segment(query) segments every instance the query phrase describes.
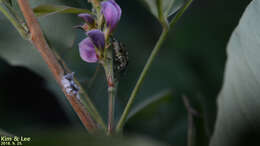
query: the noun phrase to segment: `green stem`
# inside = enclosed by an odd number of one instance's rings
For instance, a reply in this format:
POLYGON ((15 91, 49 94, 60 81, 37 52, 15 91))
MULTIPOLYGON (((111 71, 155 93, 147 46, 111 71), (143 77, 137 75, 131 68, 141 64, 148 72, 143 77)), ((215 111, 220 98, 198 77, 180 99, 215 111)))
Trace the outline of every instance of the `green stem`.
MULTIPOLYGON (((134 101, 139 90, 144 80, 145 76, 146 76, 151 65, 154 60, 154 59, 161 47, 166 38, 169 31, 167 27, 165 25, 159 39, 156 44, 144 67, 144 68, 131 94, 127 104, 121 117, 118 124, 117 123, 116 131, 119 132, 121 131, 122 127, 123 127, 134 101)), ((169 28, 173 28, 177 22, 186 10, 190 5, 192 1, 193 0, 189 0, 180 10, 173 19, 170 23, 170 27, 169 28)))
POLYGON ((22 38, 27 39, 28 39, 29 36, 27 30, 29 30, 24 28, 26 27, 22 24, 21 23, 21 19, 18 19, 18 15, 14 15, 14 13, 15 11, 9 9, 12 8, 6 5, 4 1, 0 0, 0 10, 6 17, 16 29, 22 37, 22 38))
POLYGON ((174 27, 175 25, 184 13, 191 4, 193 1, 194 0, 188 0, 188 2, 183 6, 172 20, 172 22, 171 20, 169 27, 170 25, 170 28, 174 27))
POLYGON ((164 28, 165 28, 169 27, 168 20, 167 22, 167 17, 164 16, 164 14, 162 0, 157 0, 157 9, 160 21, 160 22, 163 27, 164 28))
POLYGON ((114 129, 114 115, 115 109, 114 111, 115 103, 115 98, 117 90, 117 83, 114 76, 113 65, 113 61, 112 56, 113 58, 112 49, 110 48, 108 48, 106 54, 104 62, 102 64, 104 68, 108 84, 108 99, 109 97, 108 106, 108 119, 107 134, 110 135, 113 133, 114 129))
POLYGON ((168 31, 168 29, 164 29, 151 54, 147 61, 146 65, 145 65, 143 70, 133 90, 126 106, 124 111, 116 128, 117 133, 118 132, 121 131, 122 128, 129 112, 130 112, 131 107, 135 99, 136 95, 140 88, 149 69, 156 55, 161 47, 161 46, 167 35, 168 31))
MULTIPOLYGON (((109 104, 108 111, 109 109, 108 116, 108 135, 111 135, 113 133, 114 125, 114 119, 115 107, 114 109, 115 105, 115 99, 116 91, 116 87, 109 87, 108 91, 109 97, 109 104)), ((116 86, 115 84, 114 86, 116 86)))

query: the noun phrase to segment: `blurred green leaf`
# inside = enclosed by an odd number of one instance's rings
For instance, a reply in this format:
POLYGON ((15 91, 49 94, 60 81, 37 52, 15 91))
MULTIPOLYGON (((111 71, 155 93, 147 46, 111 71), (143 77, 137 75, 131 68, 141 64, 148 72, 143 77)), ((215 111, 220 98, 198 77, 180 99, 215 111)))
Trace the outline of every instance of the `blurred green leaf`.
POLYGON ((260 116, 259 112, 260 108, 260 63, 260 28, 259 30, 260 22, 260 0, 253 0, 246 9, 237 27, 233 33, 227 47, 228 55, 228 62, 227 60, 225 75, 223 88, 218 97, 218 114, 213 137, 211 141, 211 146, 252 145, 258 145, 253 142, 259 143, 259 136, 260 116))
POLYGON ((171 97, 172 93, 171 90, 165 90, 159 93, 160 94, 155 95, 150 98, 149 98, 144 101, 143 101, 134 107, 129 114, 127 118, 128 119, 129 119, 139 112, 140 112, 145 109, 151 107, 149 106, 154 106, 152 105, 160 103, 160 101, 164 100, 168 100, 166 99, 170 96, 171 98, 172 96, 171 97))
POLYGON ((0 0, 7 3, 11 5, 12 5, 12 0, 0 0))
MULTIPOLYGON (((181 99, 177 95, 169 94, 168 95, 155 102, 153 102, 138 112, 133 115, 128 121, 125 126, 124 130, 131 134, 132 131, 128 129, 135 129, 133 133, 139 133, 148 135, 152 136, 156 139, 164 141, 168 141, 166 142, 176 145, 186 145, 187 125, 187 116, 182 112, 186 112, 185 108, 181 99)), ((138 106, 137 107, 143 102, 139 101, 140 104, 135 104, 138 106)))
POLYGON ((170 17, 172 15, 181 8, 181 6, 187 1, 185 0, 162 0, 163 6, 163 10, 165 17, 170 17))
POLYGON ((0 136, 10 136, 13 135, 1 129, 0 130, 0 136))
POLYGON ((180 9, 183 4, 184 4, 186 0, 140 0, 145 3, 152 14, 161 22, 165 20, 170 16, 180 9))
POLYGON ((140 136, 129 137, 115 136, 108 136, 96 134, 97 135, 89 135, 85 132, 73 130, 62 130, 58 131, 47 131, 43 132, 40 134, 35 134, 31 135, 32 141, 23 143, 29 146, 44 146, 48 145, 52 146, 55 145, 70 146, 74 145, 81 146, 105 146, 103 145, 110 146, 123 146, 121 145, 128 146, 167 146, 164 144, 149 138, 147 138, 140 136))
POLYGON ((38 16, 38 17, 51 15, 59 13, 64 13, 75 14, 84 13, 88 13, 92 14, 91 13, 89 10, 85 9, 71 7, 63 5, 57 5, 43 4, 38 6, 33 9, 36 16, 38 16))

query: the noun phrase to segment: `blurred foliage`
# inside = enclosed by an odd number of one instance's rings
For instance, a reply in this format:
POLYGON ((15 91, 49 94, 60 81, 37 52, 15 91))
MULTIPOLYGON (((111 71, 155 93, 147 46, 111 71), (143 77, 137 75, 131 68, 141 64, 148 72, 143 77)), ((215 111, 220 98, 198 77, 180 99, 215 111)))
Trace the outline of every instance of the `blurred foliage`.
POLYGON ((88 145, 93 146, 105 146, 103 145, 110 146, 123 146, 121 145, 128 146, 165 146, 167 145, 148 138, 146 137, 139 137, 135 136, 127 137, 117 136, 109 137, 102 135, 97 135, 93 136, 86 134, 86 132, 79 131, 75 130, 67 130, 58 131, 54 131, 51 133, 47 132, 43 132, 39 134, 34 135, 34 140, 33 138, 32 142, 27 142, 26 145, 31 146, 36 146, 34 145, 41 146, 52 145, 73 146, 71 145, 84 146, 88 145))
POLYGON ((259 48, 260 44, 260 29, 256 29, 260 26, 260 19, 259 15, 260 9, 260 0, 253 0, 245 11, 237 27, 233 33, 227 47, 228 55, 228 59, 225 72, 225 78, 223 87, 218 99, 219 110, 214 134, 211 144, 213 146, 227 146, 234 145, 238 146, 251 145, 259 145, 260 127, 260 117, 259 113, 260 105, 260 92, 259 88, 260 78, 260 58, 259 60, 260 50, 259 48))
MULTIPOLYGON (((250 0, 239 1, 233 0, 227 1, 221 0, 215 1, 195 0, 191 6, 171 32, 162 49, 154 62, 135 103, 136 107, 146 100, 166 89, 171 89, 173 94, 153 104, 129 119, 124 131, 125 135, 145 135, 153 139, 177 146, 183 146, 187 144, 187 113, 180 96, 187 95, 194 109, 200 113, 200 117, 194 117, 196 129, 195 134, 198 146, 208 145, 208 138, 212 135, 216 114, 216 97, 221 87, 226 57, 225 52, 226 44, 243 11, 250 0)), ((0 109, 6 120, 0 120, 1 128, 16 134, 32 135, 41 134, 43 127, 46 131, 46 137, 60 136, 64 140, 77 138, 77 134, 74 133, 68 136, 53 132, 68 127, 77 128, 80 123, 56 84, 37 51, 27 42, 22 39, 7 20, 0 13, 0 57, 8 62, 1 61, 0 70, 1 80, 4 84, 0 84, 0 109), (51 121, 55 116, 56 122, 51 121), (11 106, 14 101, 15 106, 11 106)), ((124 107, 148 56, 160 33, 160 26, 153 16, 143 7, 140 0, 118 1, 123 10, 123 16, 115 34, 116 38, 125 43, 128 49, 130 62, 127 71, 121 76, 118 97, 116 103, 116 118, 118 119, 122 112, 124 107)), ((84 32, 72 29, 73 26, 81 23, 79 18, 72 14, 58 14, 39 18, 42 27, 52 46, 62 57, 79 79, 105 119, 107 115, 107 100, 106 85, 103 70, 98 71, 95 80, 92 79, 98 65, 85 63, 80 59, 77 45, 85 36, 84 32)), ((31 0, 31 4, 35 7, 44 4, 66 5, 71 7, 84 8, 90 8, 86 0, 71 1, 67 0, 45 0, 35 1, 31 0)), ((50 145, 59 145, 52 141, 50 145)), ((70 144, 68 141, 67 145, 72 145, 76 142, 70 144)), ((47 137, 44 141, 48 142, 47 137)))
POLYGON ((166 19, 180 9, 182 5, 187 1, 185 0, 139 0, 146 4, 147 7, 154 16, 159 19, 160 22, 165 23, 162 21, 168 20, 166 19))

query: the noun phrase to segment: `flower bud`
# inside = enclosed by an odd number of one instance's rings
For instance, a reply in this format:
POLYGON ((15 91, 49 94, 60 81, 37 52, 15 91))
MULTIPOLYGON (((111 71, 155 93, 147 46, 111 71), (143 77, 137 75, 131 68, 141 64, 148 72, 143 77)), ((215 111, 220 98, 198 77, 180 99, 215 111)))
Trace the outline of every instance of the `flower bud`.
POLYGON ((82 13, 78 15, 78 16, 84 20, 88 25, 93 26, 94 26, 95 22, 95 20, 93 16, 87 13, 82 13))
POLYGON ((103 2, 102 1, 101 6, 102 7, 101 11, 104 16, 107 26, 109 29, 109 33, 111 33, 115 28, 121 17, 121 12, 122 14, 120 6, 113 0, 108 0, 103 2))

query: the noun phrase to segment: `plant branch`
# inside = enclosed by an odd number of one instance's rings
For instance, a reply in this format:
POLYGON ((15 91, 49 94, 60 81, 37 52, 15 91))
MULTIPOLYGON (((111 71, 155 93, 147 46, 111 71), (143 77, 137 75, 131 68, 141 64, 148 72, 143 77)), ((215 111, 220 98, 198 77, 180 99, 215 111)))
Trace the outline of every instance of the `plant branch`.
POLYGON ((47 64, 54 77, 62 89, 65 95, 75 111, 79 117, 83 124, 90 132, 94 132, 96 130, 97 126, 96 124, 88 112, 84 107, 82 103, 80 103, 76 96, 68 94, 67 93, 64 87, 61 82, 65 72, 61 65, 59 63, 55 55, 50 48, 44 37, 39 24, 29 4, 28 0, 18 0, 18 3, 21 10, 23 14, 29 28, 30 34, 30 41, 38 50, 47 64))
POLYGON ((122 128, 126 120, 127 116, 130 111, 132 105, 139 90, 150 67, 156 55, 161 47, 163 43, 166 38, 168 31, 168 29, 164 29, 162 33, 153 50, 145 65, 143 70, 132 92, 129 99, 124 111, 122 115, 116 128, 117 133, 118 132, 121 131, 122 128))
POLYGON ((157 3, 157 9, 160 22, 162 26, 162 27, 167 28, 169 27, 168 20, 167 22, 167 17, 164 16, 163 7, 162 0, 157 0, 156 5, 157 3))
POLYGON ((115 102, 115 98, 117 90, 117 83, 115 79, 113 67, 113 60, 111 58, 113 57, 112 50, 111 48, 108 48, 107 53, 106 59, 104 61, 102 65, 103 65, 105 72, 107 80, 108 86, 108 119, 107 134, 110 135, 113 133, 114 129, 114 122, 115 102))
MULTIPOLYGON (((108 91, 109 97, 109 104, 108 111, 109 109, 108 115, 109 119, 108 117, 108 135, 112 134, 114 130, 114 118, 115 108, 114 110, 115 106, 115 99, 116 91, 116 87, 109 87, 108 91)), ((114 86, 116 86, 115 84, 114 86)))
POLYGON ((16 29, 18 31, 22 38, 27 39, 28 39, 28 34, 27 30, 24 25, 21 24, 21 20, 11 7, 6 2, 2 0, 0 0, 0 10, 12 24, 16 29))
MULTIPOLYGON (((102 118, 96 108, 93 104, 86 92, 83 89, 83 88, 79 82, 75 77, 74 80, 77 86, 81 89, 80 92, 85 98, 83 99, 81 98, 80 102, 85 106, 89 113, 90 111, 91 115, 96 121, 103 129, 106 129, 106 126, 102 118)), ((58 61, 62 66, 65 72, 70 73, 72 72, 65 63, 60 56, 54 49, 53 52, 55 54, 58 61)))
POLYGON ((116 131, 119 132, 120 132, 123 127, 124 124, 130 111, 137 94, 144 80, 144 79, 148 72, 151 66, 154 59, 161 47, 166 38, 169 31, 169 29, 174 27, 176 23, 184 13, 186 10, 190 5, 192 1, 193 0, 189 0, 180 10, 173 19, 170 23, 170 26, 168 29, 167 25, 163 25, 163 30, 158 41, 157 42, 154 48, 145 65, 143 70, 140 75, 136 84, 131 94, 126 106, 120 119, 118 125, 117 123, 116 131))
POLYGON ((170 25, 169 23, 170 28, 173 28, 178 21, 187 9, 191 4, 193 1, 194 0, 188 0, 188 1, 178 12, 175 17, 171 20, 170 25))

